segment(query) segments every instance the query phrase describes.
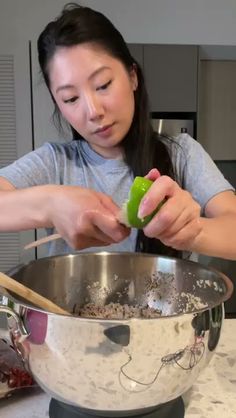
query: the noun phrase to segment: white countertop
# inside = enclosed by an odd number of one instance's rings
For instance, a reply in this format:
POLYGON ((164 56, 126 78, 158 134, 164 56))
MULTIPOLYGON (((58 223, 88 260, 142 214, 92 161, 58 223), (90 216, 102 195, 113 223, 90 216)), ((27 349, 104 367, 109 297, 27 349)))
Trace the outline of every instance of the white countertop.
MULTIPOLYGON (((220 342, 210 363, 200 376, 191 389, 183 396, 186 408, 185 418, 236 418, 236 323, 236 319, 228 319, 224 321, 220 342)), ((30 394, 25 394, 24 397, 13 396, 8 399, 4 399, 0 400, 0 417, 9 418, 39 418, 48 417, 48 410, 50 397, 39 389, 30 394)))

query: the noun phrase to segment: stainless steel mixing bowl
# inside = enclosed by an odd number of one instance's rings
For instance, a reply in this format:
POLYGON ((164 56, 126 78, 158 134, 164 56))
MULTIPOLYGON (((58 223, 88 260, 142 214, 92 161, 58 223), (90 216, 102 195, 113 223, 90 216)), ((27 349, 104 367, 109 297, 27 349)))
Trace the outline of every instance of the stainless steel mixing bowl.
POLYGON ((73 255, 68 255, 44 258, 16 268, 9 273, 12 277, 55 302, 71 312, 75 304, 83 306, 87 301, 102 305, 112 302, 131 305, 147 305, 161 310, 162 316, 154 319, 134 318, 118 320, 91 319, 59 315, 42 311, 1 288, 1 292, 5 297, 0 310, 8 314, 9 331, 15 346, 39 385, 53 397, 68 404, 93 411, 118 412, 124 411, 132 415, 132 411, 150 408, 173 399, 187 391, 195 381, 201 371, 208 363, 218 343, 224 314, 223 302, 229 298, 233 289, 231 281, 221 273, 207 268, 197 263, 160 256, 136 253, 80 253, 73 255))

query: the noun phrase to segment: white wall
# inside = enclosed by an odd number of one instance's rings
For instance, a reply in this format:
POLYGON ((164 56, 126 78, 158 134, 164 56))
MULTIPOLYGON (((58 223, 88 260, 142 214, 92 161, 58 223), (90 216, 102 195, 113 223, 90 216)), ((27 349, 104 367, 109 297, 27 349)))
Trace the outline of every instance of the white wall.
MULTIPOLYGON (((80 2, 106 13, 121 31, 127 42, 154 43, 201 44, 236 45, 236 0, 230 0, 86 0, 80 2)), ((32 39, 37 36, 45 24, 59 13, 61 8, 67 1, 61 0, 0 0, 0 47, 2 42, 10 42, 15 40, 32 39)))

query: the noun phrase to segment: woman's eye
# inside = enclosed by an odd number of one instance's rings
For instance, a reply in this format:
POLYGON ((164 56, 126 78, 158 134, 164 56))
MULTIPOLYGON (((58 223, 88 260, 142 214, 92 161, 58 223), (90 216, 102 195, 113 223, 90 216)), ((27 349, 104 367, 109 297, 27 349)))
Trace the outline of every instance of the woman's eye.
POLYGON ((112 83, 112 80, 109 80, 108 82, 98 87, 97 90, 103 90, 107 89, 110 84, 112 83))
POLYGON ((68 99, 63 100, 65 104, 66 103, 74 103, 78 98, 78 96, 73 96, 75 97, 72 97, 68 99))

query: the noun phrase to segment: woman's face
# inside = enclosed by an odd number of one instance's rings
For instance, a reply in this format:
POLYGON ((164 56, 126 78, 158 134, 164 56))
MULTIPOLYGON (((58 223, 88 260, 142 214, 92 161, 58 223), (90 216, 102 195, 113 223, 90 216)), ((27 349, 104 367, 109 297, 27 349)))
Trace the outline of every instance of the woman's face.
POLYGON ((89 44, 82 44, 71 47, 63 47, 59 48, 51 60, 49 66, 50 87, 55 100, 60 110, 64 117, 75 130, 79 132, 82 137, 88 141, 93 149, 106 158, 114 158, 120 155, 121 151, 121 142, 129 130, 133 119, 135 106, 134 97, 134 91, 137 87, 137 77, 134 68, 129 74, 121 62, 97 46, 89 44))

